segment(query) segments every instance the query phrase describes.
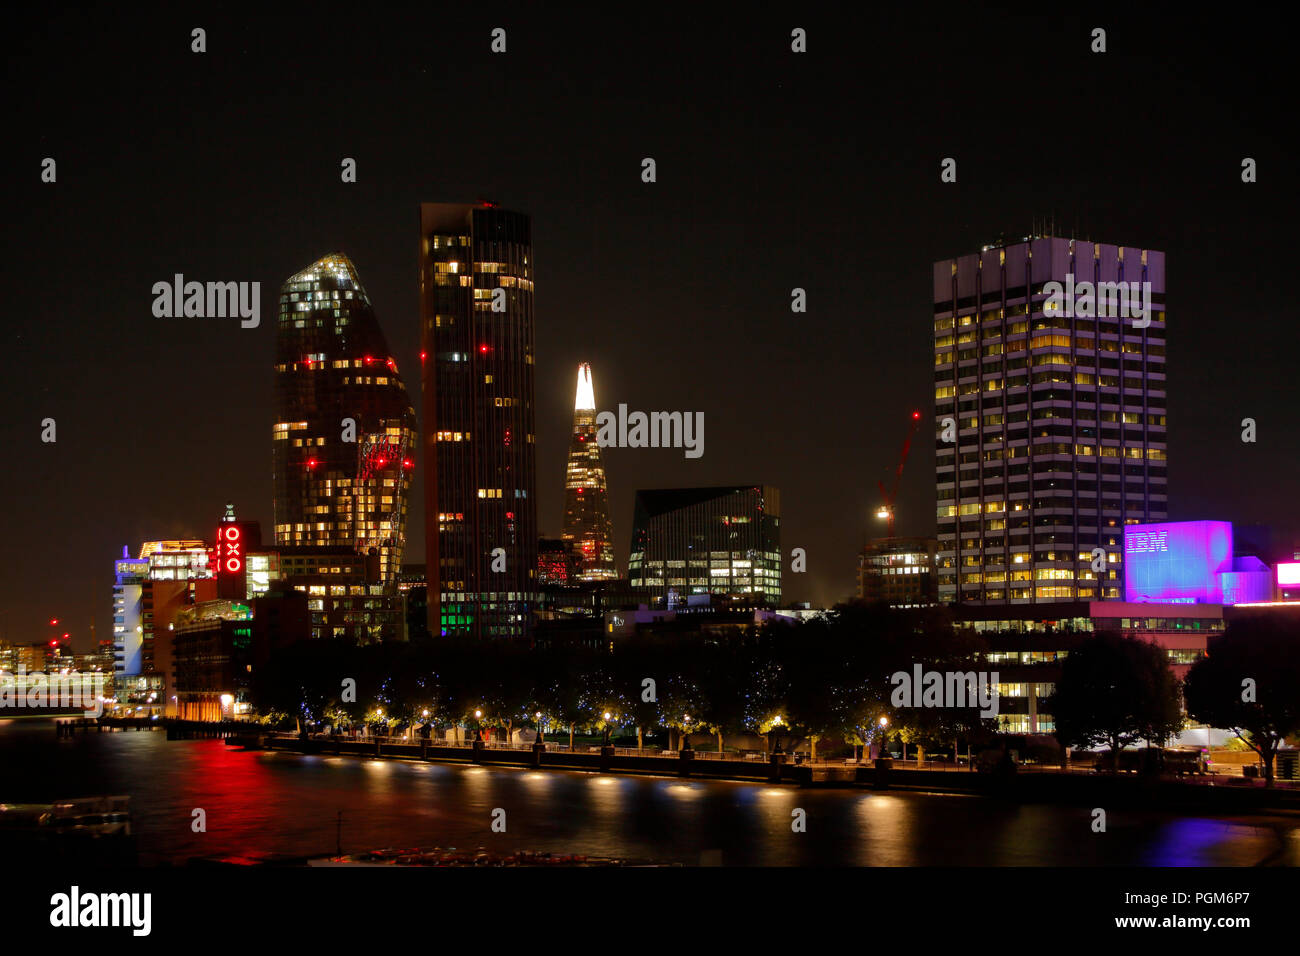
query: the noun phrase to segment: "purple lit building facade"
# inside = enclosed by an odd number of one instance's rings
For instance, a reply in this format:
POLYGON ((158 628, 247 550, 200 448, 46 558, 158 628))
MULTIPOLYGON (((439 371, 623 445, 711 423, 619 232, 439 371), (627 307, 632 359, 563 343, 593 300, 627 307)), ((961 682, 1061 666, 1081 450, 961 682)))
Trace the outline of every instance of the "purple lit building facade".
POLYGON ((1256 557, 1235 557, 1233 530, 1231 522, 1203 520, 1197 521, 1133 525, 1124 530, 1124 562, 1126 600, 1132 603, 1157 604, 1209 604, 1230 605, 1267 601, 1272 598, 1272 570, 1256 557))
POLYGON ((1036 237, 934 264, 936 493, 939 545, 935 562, 940 603, 1024 605, 1123 600, 1123 527, 1167 518, 1164 254, 1158 251, 1050 237, 1036 237), (1118 307, 1116 288, 1122 281, 1147 309, 1140 317, 1118 307), (1104 570, 1092 570, 1097 548, 1104 552, 1104 570), (1071 292, 1055 298, 1050 283, 1060 283, 1071 292))

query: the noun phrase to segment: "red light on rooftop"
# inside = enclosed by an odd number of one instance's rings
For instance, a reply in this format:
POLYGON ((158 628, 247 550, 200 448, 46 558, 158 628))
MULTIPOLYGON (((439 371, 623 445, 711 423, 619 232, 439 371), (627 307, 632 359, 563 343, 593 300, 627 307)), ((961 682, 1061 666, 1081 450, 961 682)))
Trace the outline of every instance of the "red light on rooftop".
POLYGON ((420 351, 420 359, 423 363, 427 358, 427 351, 420 351))
POLYGON ((403 460, 403 467, 408 468, 408 469, 413 467, 413 461, 409 458, 403 460))
POLYGON ((914 411, 911 417, 915 420, 919 420, 921 416, 919 411, 914 411))
POLYGON ((509 510, 506 514, 507 519, 512 520, 514 519, 514 512, 509 510))
POLYGON ((69 639, 70 635, 70 634, 65 632, 63 635, 63 639, 65 640, 69 639))
POLYGON ((307 461, 308 468, 314 469, 318 463, 316 459, 312 458, 307 461))
POLYGON ((59 623, 58 619, 51 619, 50 622, 49 622, 51 626, 55 626, 59 623))
POLYGON ((487 353, 489 350, 489 346, 485 344, 480 346, 480 353, 487 353))

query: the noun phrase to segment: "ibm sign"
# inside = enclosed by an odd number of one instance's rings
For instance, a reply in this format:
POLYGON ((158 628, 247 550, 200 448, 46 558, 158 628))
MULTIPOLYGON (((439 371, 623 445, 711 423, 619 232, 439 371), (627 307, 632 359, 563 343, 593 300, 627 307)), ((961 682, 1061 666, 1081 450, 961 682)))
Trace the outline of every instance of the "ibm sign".
POLYGON ((1168 532, 1166 528, 1158 531, 1151 532, 1145 531, 1129 533, 1126 530, 1125 541, 1125 555, 1132 554, 1162 552, 1168 552, 1168 532))
POLYGON ((1124 559, 1125 599, 1130 602, 1174 604, 1225 603, 1220 574, 1233 570, 1233 536, 1231 523, 1218 521, 1193 521, 1168 523, 1129 525, 1124 530, 1124 559))

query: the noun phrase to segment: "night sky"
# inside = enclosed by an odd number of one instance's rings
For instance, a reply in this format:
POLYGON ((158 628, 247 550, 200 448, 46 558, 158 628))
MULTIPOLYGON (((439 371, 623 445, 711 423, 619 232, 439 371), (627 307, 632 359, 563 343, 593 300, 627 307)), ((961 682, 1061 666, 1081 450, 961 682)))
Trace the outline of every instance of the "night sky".
MULTIPOLYGON (((539 530, 558 536, 577 363, 592 362, 598 407, 704 412, 705 456, 658 449, 605 450, 619 566, 625 570, 635 488, 765 482, 782 488, 784 550, 807 549, 808 573, 785 575, 787 597, 826 605, 849 595, 864 534, 882 534, 875 483, 892 471, 913 407, 932 415, 931 264, 1055 218, 1057 234, 1168 252, 1169 517, 1273 523, 1279 545, 1300 544, 1294 152, 1283 147, 1293 124, 1293 54, 1254 17, 1168 23, 1122 11, 1083 19, 925 10, 910 19, 876 10, 760 13, 732 4, 725 13, 656 5, 490 7, 433 5, 394 17, 357 5, 238 15, 220 6, 142 13, 121 5, 86 14, 29 12, 8 24, 5 88, 4 445, 0 639, 41 640, 49 617, 66 619, 83 650, 93 621, 101 638, 111 636, 112 559, 146 539, 210 535, 227 499, 271 536, 272 364, 279 283, 327 252, 342 251, 354 260, 418 410, 417 204, 489 200, 532 215, 536 273, 539 530), (241 330, 238 319, 153 318, 151 286, 179 272, 196 281, 261 281, 262 325, 241 330), (1091 27, 1107 27, 1109 53, 1089 53, 1091 27), (791 288, 807 289, 808 314, 790 313, 791 288), (940 160, 958 159, 958 183, 940 183, 940 160), (1244 156, 1259 161, 1259 183, 1240 182, 1244 156), (1258 444, 1240 442, 1244 416, 1258 420, 1258 444), (207 53, 190 53, 192 27, 207 29, 207 53), (808 53, 790 52, 792 28, 808 30, 808 53), (57 184, 39 181, 43 157, 57 159, 57 184), (358 183, 340 182, 342 158, 357 159, 358 183), (490 31, 507 29, 507 53, 490 53, 490 31), (642 158, 656 158, 658 183, 641 182, 642 158), (39 440, 44 417, 57 419, 57 444, 39 440)), ((933 451, 923 429, 902 482, 897 533, 934 533, 933 451)), ((423 511, 418 483, 409 518, 408 562, 423 561, 423 511)))

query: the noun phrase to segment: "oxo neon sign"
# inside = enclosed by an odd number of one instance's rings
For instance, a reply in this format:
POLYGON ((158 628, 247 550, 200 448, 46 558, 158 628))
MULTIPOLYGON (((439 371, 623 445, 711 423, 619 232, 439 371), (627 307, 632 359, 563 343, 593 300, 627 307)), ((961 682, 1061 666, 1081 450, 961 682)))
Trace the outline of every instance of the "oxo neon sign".
POLYGON ((227 573, 238 574, 243 570, 243 545, 241 529, 237 525, 227 524, 218 528, 216 536, 215 561, 217 574, 227 573))

